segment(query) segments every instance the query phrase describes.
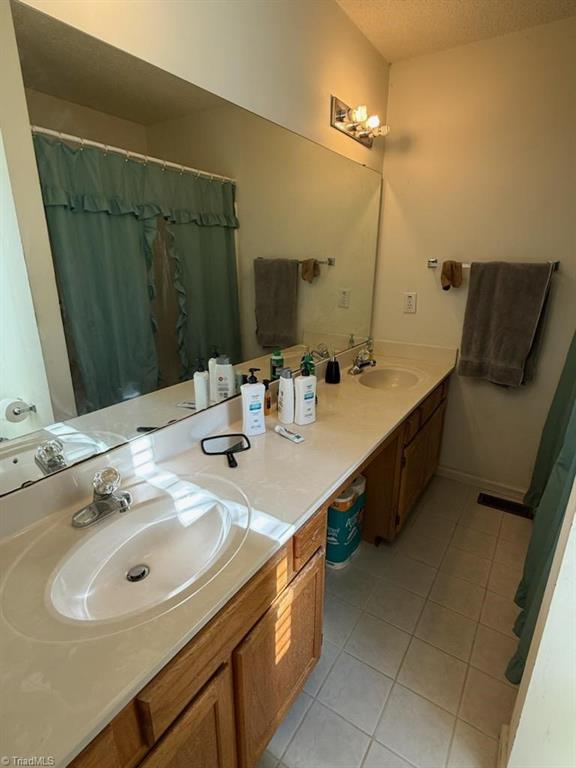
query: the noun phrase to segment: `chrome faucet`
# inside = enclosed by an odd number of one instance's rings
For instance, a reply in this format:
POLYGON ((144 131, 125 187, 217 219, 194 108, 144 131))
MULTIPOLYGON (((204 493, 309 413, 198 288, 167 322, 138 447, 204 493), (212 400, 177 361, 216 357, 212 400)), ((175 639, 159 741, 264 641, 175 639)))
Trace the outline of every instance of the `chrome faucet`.
POLYGON ((64 453, 64 445, 59 439, 55 438, 42 442, 37 448, 34 455, 35 463, 39 466, 45 475, 51 474, 66 467, 67 464, 64 453))
POLYGON ((83 528, 96 523, 115 512, 124 512, 130 509, 132 502, 132 495, 127 491, 118 491, 122 477, 117 469, 109 467, 96 472, 92 483, 93 489, 93 501, 88 505, 74 514, 72 518, 72 527, 83 528))
POLYGON ((372 357, 372 351, 364 346, 354 357, 352 365, 347 372, 351 375, 359 375, 366 367, 373 367, 376 365, 376 361, 372 357))
POLYGON ((326 360, 330 358, 330 352, 327 345, 323 342, 318 344, 317 349, 312 349, 311 354, 316 361, 321 361, 326 360))

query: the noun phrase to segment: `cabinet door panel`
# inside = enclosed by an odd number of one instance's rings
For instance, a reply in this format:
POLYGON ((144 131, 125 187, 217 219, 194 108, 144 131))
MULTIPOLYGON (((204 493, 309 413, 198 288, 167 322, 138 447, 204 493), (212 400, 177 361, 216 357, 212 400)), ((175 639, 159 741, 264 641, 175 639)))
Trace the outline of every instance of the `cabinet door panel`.
POLYGON ((408 515, 419 496, 424 486, 425 470, 428 449, 427 432, 427 424, 416 436, 410 444, 404 450, 403 454, 396 526, 398 530, 403 526, 408 515))
POLYGON ((281 720, 303 685, 306 678, 320 657, 323 602, 324 553, 320 550, 308 563, 247 636, 233 654, 239 751, 239 763, 242 768, 253 768, 281 720))
POLYGON ((226 665, 205 687, 197 696, 145 760, 140 764, 140 768, 236 768, 236 756, 232 677, 230 666, 226 665))
POLYGON ((435 472, 438 465, 440 453, 444 422, 444 418, 446 406, 445 400, 431 417, 427 425, 427 451, 424 484, 425 486, 432 477, 435 472))

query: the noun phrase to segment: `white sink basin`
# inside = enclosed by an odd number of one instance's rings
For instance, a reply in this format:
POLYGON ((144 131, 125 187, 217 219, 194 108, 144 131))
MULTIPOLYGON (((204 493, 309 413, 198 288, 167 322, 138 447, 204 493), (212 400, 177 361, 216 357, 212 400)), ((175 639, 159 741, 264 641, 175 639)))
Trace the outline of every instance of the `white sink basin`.
POLYGON ((360 383, 367 387, 384 390, 407 390, 417 385, 422 380, 422 374, 415 369, 388 366, 383 368, 375 368, 364 371, 360 376, 360 383))
POLYGON ((195 594, 213 580, 238 552, 245 540, 250 526, 251 512, 245 496, 234 484, 206 475, 191 479, 160 471, 157 476, 122 487, 131 492, 134 500, 131 508, 124 513, 117 512, 85 529, 72 528, 70 514, 62 518, 29 548, 9 573, 2 594, 2 610, 12 624, 27 634, 44 639, 58 639, 58 626, 73 624, 80 628, 113 631, 115 625, 134 626, 157 616, 195 594))

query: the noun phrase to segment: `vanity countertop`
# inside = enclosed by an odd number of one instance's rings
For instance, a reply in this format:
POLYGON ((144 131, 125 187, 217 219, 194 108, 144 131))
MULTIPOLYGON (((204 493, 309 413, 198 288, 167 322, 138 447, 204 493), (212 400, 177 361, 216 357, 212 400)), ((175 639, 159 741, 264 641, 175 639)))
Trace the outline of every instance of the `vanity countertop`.
MULTIPOLYGON (((268 416, 266 434, 251 439, 252 449, 238 456, 239 468, 228 470, 224 456, 203 456, 198 444, 157 466, 163 471, 184 474, 205 473, 235 482, 247 496, 255 512, 253 529, 239 553, 208 586, 182 604, 145 624, 116 633, 89 637, 67 636, 64 623, 59 637, 47 643, 26 635, 8 622, 3 609, 0 618, 2 640, 0 682, 2 689, 0 755, 52 757, 56 766, 65 766, 164 665, 200 630, 357 468, 455 366, 455 350, 378 342, 375 350, 378 368, 402 366, 420 371, 419 384, 409 388, 383 391, 362 385, 358 376, 347 375, 344 366, 340 385, 318 384, 318 420, 314 424, 298 428, 306 442, 296 445, 273 432, 277 419, 268 416)), ((55 521, 72 514, 76 508, 65 508, 0 543, 3 582, 18 559, 55 521)), ((241 431, 241 423, 234 423, 221 432, 241 431)), ((150 457, 154 456, 154 435, 149 435, 150 457)), ((27 585, 22 583, 22 602, 27 600, 27 585)), ((21 503, 26 504, 26 492, 20 492, 21 503)), ((132 444, 115 450, 130 451, 132 444)))

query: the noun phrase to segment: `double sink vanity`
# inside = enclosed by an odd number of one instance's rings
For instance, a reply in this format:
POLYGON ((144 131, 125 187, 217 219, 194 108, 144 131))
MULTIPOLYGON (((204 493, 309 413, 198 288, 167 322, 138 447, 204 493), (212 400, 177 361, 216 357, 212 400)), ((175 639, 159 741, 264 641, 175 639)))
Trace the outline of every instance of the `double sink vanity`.
MULTIPOLYGON (((368 479, 363 537, 372 543, 395 538, 438 463, 449 375, 455 364, 454 350, 377 342, 374 351, 377 364, 355 376, 343 373, 340 385, 319 384, 318 422, 300 429, 306 441, 298 446, 274 434, 275 413, 268 417, 268 433, 252 440, 252 448, 238 456, 238 468, 229 469, 224 457, 203 455, 197 442, 200 435, 240 431, 238 398, 49 477, 2 499, 0 548, 3 567, 1 592, 3 721, 0 754, 51 758, 56 766, 112 768, 190 766, 201 768, 253 768, 321 655, 326 514, 330 501, 361 471, 368 479), (118 469, 122 479, 105 471, 108 466, 118 469), (104 497, 111 506, 96 504, 104 497)), ((351 364, 351 351, 340 360, 344 370, 351 364)))

